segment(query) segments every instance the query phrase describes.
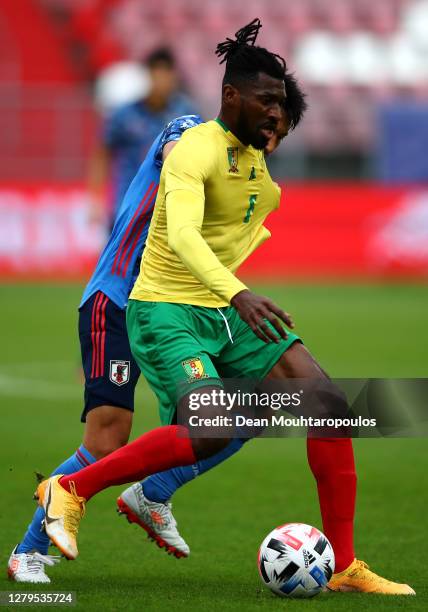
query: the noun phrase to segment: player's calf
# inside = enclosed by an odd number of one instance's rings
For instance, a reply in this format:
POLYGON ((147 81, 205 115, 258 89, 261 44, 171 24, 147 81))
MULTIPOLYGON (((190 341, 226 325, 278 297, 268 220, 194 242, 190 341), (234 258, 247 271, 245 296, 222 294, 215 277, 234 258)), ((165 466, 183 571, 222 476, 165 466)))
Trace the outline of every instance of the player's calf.
POLYGON ((85 429, 83 443, 86 449, 98 460, 113 452, 119 448, 127 444, 131 430, 133 413, 130 411, 114 405, 102 405, 94 408, 87 412, 85 429))

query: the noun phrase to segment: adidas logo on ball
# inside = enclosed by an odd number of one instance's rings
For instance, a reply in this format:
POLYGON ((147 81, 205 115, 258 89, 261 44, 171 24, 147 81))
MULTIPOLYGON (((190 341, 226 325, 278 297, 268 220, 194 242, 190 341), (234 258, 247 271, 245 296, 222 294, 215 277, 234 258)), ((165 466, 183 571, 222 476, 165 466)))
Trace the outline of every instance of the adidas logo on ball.
POLYGON ((312 563, 315 561, 315 557, 309 552, 307 550, 303 549, 303 555, 305 568, 306 568, 312 563))

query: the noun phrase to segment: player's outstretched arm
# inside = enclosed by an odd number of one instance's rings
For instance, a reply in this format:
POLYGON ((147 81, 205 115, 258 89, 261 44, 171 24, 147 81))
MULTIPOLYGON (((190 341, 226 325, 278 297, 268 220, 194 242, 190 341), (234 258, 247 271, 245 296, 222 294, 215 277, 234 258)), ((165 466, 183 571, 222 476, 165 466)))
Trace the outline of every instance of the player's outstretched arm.
POLYGON ((287 334, 280 321, 285 323, 291 330, 294 326, 291 316, 280 308, 269 298, 255 294, 247 289, 245 289, 236 294, 231 300, 231 304, 237 311, 242 320, 246 322, 255 334, 266 343, 272 342, 279 343, 280 337, 286 339, 287 334), (277 336, 267 324, 266 319, 270 322, 278 334, 277 336))

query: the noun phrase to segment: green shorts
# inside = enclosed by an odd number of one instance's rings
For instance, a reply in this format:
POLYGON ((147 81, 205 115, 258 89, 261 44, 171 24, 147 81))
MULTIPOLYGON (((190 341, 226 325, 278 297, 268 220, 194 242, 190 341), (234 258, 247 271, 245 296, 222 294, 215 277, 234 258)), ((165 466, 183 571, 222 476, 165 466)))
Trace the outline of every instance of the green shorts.
POLYGON ((221 385, 221 378, 236 378, 263 379, 287 349, 299 338, 290 331, 286 340, 281 339, 280 343, 264 343, 239 316, 234 307, 213 308, 171 303, 130 300, 127 309, 127 328, 132 352, 142 372, 158 398, 161 422, 164 426, 174 421, 177 403, 181 397, 199 387, 216 384, 221 385))

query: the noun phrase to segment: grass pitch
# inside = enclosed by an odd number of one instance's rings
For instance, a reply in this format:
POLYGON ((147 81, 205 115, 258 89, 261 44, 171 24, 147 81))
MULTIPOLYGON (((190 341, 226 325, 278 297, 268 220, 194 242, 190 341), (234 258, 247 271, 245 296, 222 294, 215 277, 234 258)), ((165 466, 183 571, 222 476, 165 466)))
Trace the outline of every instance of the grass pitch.
MULTIPOLYGON (((90 502, 79 536, 80 558, 48 569, 53 584, 37 588, 1 580, 0 590, 35 591, 76 591, 78 610, 233 610, 369 610, 428 610, 427 573, 426 475, 428 464, 426 439, 355 440, 355 448, 359 477, 356 535, 357 554, 382 575, 411 584, 417 592, 417 598, 392 598, 346 594, 322 594, 310 601, 282 600, 272 595, 259 580, 255 559, 259 544, 271 528, 288 521, 299 521, 321 526, 314 483, 306 463, 304 439, 280 440, 267 439, 249 442, 238 455, 179 490, 174 500, 174 511, 182 533, 191 547, 191 558, 177 561, 146 540, 143 531, 115 515, 115 499, 121 488, 105 491, 90 502)), ((76 308, 82 289, 77 286, 4 286, 0 288, 1 337, 0 402, 2 413, 0 455, 1 492, 0 521, 1 562, 5 572, 8 557, 13 546, 19 541, 36 505, 30 500, 35 486, 34 469, 46 474, 76 449, 81 440, 82 428, 79 419, 82 402, 76 308)), ((289 287, 258 287, 294 315, 298 332, 326 370, 334 377, 427 377, 428 338, 427 317, 428 286, 373 285, 327 286, 318 285, 289 287)), ((143 381, 139 384, 133 433, 134 437, 158 424, 154 398, 143 381)))

